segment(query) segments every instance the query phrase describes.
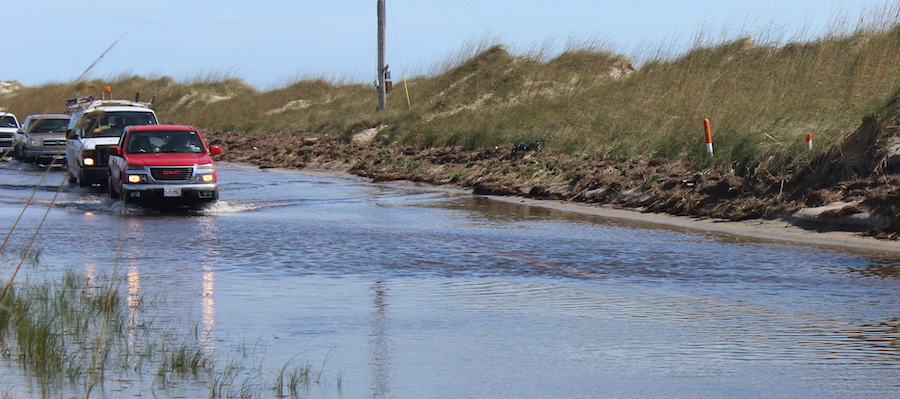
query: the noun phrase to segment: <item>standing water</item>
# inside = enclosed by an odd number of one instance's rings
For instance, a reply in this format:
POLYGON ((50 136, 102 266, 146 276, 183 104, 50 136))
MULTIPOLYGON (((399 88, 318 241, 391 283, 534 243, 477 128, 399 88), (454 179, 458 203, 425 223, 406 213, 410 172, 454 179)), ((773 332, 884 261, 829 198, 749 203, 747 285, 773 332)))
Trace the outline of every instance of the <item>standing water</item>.
MULTIPOLYGON (((7 281, 32 238, 41 260, 24 266, 15 281, 36 281, 70 270, 85 276, 124 276, 127 296, 143 298, 143 306, 131 317, 139 323, 180 323, 196 326, 196 334, 219 362, 218 372, 237 358, 270 376, 291 362, 307 361, 317 379, 298 396, 327 398, 547 398, 710 397, 755 398, 888 397, 900 395, 900 276, 897 257, 801 245, 760 242, 722 234, 611 219, 501 201, 457 191, 403 184, 376 184, 350 176, 220 165, 221 201, 203 212, 162 211, 112 202, 99 189, 61 188, 63 171, 42 169, 11 162, 0 165, 0 226, 12 232, 0 265, 0 280, 7 281)), ((164 385, 150 376, 104 382, 93 394, 111 397, 212 397, 210 381, 164 385)), ((52 392, 33 383, 14 358, 0 363, 0 389, 21 398, 52 392)), ((75 387, 49 389, 62 397, 85 395, 75 387)), ((273 397, 270 385, 258 384, 259 397, 273 397)))

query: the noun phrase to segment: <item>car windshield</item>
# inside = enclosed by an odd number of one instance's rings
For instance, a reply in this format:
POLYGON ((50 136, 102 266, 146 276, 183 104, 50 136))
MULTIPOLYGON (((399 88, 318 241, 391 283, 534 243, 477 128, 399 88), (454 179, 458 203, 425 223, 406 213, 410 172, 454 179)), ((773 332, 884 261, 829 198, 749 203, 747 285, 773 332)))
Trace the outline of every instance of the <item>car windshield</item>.
POLYGON ((7 115, 3 116, 0 116, 0 127, 7 127, 18 128, 17 122, 14 117, 7 115))
POLYGON ((205 153, 204 148, 197 132, 193 131, 183 131, 179 130, 173 131, 165 130, 167 131, 140 131, 131 133, 126 148, 126 153, 132 154, 145 153, 205 153))
POLYGON ((86 124, 85 137, 120 137, 125 127, 133 125, 147 125, 158 124, 154 114, 149 112, 99 112, 86 116, 86 124))
POLYGON ((38 133, 61 132, 65 131, 67 127, 68 123, 68 119, 40 119, 31 124, 29 128, 29 132, 38 133))

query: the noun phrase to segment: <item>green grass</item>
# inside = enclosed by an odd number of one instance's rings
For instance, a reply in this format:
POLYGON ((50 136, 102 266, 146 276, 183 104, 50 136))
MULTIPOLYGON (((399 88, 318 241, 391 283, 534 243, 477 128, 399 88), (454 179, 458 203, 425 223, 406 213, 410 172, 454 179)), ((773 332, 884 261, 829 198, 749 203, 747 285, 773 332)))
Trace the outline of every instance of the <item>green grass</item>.
MULTIPOLYGON (((90 393, 104 382, 145 378, 157 388, 188 386, 195 390, 206 391, 211 398, 228 397, 268 397, 274 391, 281 395, 288 393, 294 397, 314 385, 325 387, 330 379, 324 378, 325 364, 317 371, 310 364, 294 358, 274 373, 268 373, 261 367, 262 359, 256 359, 256 364, 247 364, 246 359, 256 356, 253 348, 241 347, 234 351, 242 361, 225 361, 206 347, 196 327, 189 329, 183 322, 130 324, 128 315, 143 301, 125 301, 108 278, 98 277, 90 279, 69 271, 56 281, 17 284, 0 305, 0 352, 8 354, 6 366, 18 364, 26 375, 38 381, 42 395, 47 396, 59 391, 90 393)), ((18 398, 16 387, 6 385, 0 380, 0 394, 18 398)), ((341 376, 337 374, 337 386, 340 390, 341 376)))

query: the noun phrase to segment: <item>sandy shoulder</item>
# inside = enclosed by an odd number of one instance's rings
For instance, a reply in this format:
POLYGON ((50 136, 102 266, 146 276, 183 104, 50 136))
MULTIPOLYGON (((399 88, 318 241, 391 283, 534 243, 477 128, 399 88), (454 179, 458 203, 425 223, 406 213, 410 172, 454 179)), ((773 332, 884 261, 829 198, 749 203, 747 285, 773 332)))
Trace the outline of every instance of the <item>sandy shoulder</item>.
POLYGON ((737 222, 709 219, 701 219, 653 213, 643 213, 638 211, 616 208, 606 205, 595 205, 575 203, 564 203, 552 200, 538 200, 520 197, 512 197, 490 196, 489 198, 501 201, 537 206, 616 219, 645 222, 662 225, 713 232, 771 242, 786 242, 819 246, 834 247, 877 255, 895 256, 900 254, 900 242, 873 238, 860 235, 856 233, 840 231, 817 231, 801 228, 782 220, 752 220, 737 222))

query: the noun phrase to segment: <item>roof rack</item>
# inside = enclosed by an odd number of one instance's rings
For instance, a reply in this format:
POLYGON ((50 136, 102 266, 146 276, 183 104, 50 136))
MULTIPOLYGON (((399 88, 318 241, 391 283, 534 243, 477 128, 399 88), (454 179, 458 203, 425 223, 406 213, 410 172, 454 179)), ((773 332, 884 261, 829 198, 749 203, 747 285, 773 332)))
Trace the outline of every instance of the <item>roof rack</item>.
POLYGON ((152 103, 146 102, 140 102, 125 100, 114 100, 110 99, 96 100, 91 95, 70 99, 66 101, 66 106, 69 113, 86 110, 88 108, 102 106, 119 106, 150 107, 152 103))
POLYGON ((93 102, 93 96, 83 96, 81 97, 75 98, 67 100, 66 103, 67 110, 70 112, 86 108, 86 106, 93 102))

